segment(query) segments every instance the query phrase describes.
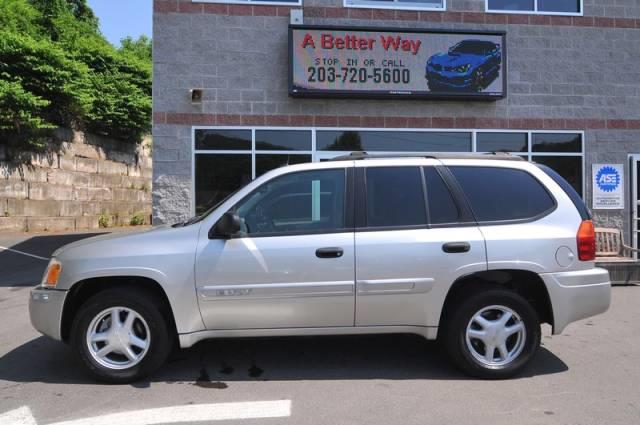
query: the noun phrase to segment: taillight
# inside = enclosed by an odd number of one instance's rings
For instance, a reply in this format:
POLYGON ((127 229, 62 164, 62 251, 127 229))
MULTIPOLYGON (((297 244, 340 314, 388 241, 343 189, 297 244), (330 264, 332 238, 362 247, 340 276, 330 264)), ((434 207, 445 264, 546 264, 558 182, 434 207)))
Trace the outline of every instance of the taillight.
POLYGON ((593 223, 591 220, 583 220, 579 228, 577 235, 577 244, 579 260, 584 261, 591 261, 595 260, 596 246, 595 231, 593 223))

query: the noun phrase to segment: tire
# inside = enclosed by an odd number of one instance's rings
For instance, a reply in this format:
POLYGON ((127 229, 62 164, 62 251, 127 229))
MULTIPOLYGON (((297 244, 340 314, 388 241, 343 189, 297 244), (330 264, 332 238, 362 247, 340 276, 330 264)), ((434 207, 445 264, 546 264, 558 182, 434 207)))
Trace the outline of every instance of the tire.
POLYGON ((165 362, 172 348, 168 325, 159 307, 163 303, 148 292, 132 288, 113 288, 98 293, 87 300, 80 308, 73 321, 71 333, 71 344, 91 375, 99 381, 115 384, 130 383, 150 374, 156 370, 165 362), (125 349, 108 352, 110 347, 128 347, 129 355, 124 356, 125 349), (119 326, 112 327, 113 319, 116 314, 119 319, 119 326), (95 340, 89 341, 88 332, 97 335, 95 340), (108 353, 100 356, 101 349, 108 353), (130 317, 131 325, 126 321, 130 317))
POLYGON ((540 344, 541 333, 538 315, 531 305, 522 297, 516 293, 505 289, 490 289, 485 291, 477 292, 455 305, 444 326, 443 340, 447 352, 455 365, 463 371, 472 376, 484 379, 506 379, 520 372, 533 358, 540 344), (491 354, 486 354, 492 345, 496 347, 491 354), (501 320, 507 320, 506 325, 501 325, 501 320), (508 336, 510 332, 515 332, 508 336))

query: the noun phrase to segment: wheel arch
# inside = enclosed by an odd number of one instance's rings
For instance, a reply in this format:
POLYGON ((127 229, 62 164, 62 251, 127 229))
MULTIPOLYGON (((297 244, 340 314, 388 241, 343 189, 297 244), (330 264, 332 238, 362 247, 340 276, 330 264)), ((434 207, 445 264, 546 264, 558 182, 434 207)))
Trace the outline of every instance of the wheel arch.
POLYGON ((509 289, 524 297, 532 306, 538 314, 541 323, 547 323, 554 327, 553 309, 547 289, 541 277, 536 273, 528 270, 508 269, 501 269, 476 272, 460 277, 452 284, 445 298, 439 321, 441 327, 446 324, 449 315, 454 309, 456 304, 470 294, 492 287, 496 287, 509 289))
POLYGON ((145 276, 131 275, 119 275, 117 276, 106 276, 87 278, 77 282, 71 287, 64 303, 60 327, 61 337, 64 342, 68 342, 70 338, 71 327, 77 313, 84 301, 97 294, 105 290, 117 287, 127 287, 147 291, 150 295, 158 297, 163 316, 168 319, 167 324, 169 329, 177 339, 177 329, 173 310, 168 297, 164 289, 159 282, 151 278, 145 276))

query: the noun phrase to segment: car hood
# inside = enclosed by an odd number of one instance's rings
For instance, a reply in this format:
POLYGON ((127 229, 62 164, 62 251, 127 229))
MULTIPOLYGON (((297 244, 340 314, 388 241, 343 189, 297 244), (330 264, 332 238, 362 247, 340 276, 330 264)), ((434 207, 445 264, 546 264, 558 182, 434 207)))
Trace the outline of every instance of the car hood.
POLYGON ((478 63, 483 57, 479 55, 465 54, 456 54, 440 53, 432 56, 429 60, 432 64, 436 64, 444 66, 454 67, 461 66, 467 64, 471 64, 478 63))
POLYGON ((168 225, 163 225, 159 226, 155 226, 147 229, 123 233, 110 233, 87 238, 74 242, 70 243, 59 248, 52 254, 52 257, 59 257, 70 251, 74 251, 83 248, 92 249, 100 245, 105 245, 109 242, 113 241, 118 243, 118 245, 125 244, 129 241, 137 240, 143 235, 151 233, 165 232, 173 229, 168 225))

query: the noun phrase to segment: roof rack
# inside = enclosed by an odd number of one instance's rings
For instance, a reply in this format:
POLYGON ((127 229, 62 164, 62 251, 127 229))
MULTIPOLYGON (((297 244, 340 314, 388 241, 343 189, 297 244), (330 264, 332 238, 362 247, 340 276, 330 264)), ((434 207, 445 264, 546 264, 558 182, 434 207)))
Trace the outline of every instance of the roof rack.
POLYGON ((503 152, 475 153, 447 154, 434 153, 422 154, 372 154, 365 151, 356 151, 349 154, 336 157, 330 160, 335 161, 366 160, 369 159, 386 159, 409 158, 448 159, 504 160, 511 161, 525 161, 522 157, 503 152))

